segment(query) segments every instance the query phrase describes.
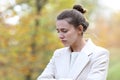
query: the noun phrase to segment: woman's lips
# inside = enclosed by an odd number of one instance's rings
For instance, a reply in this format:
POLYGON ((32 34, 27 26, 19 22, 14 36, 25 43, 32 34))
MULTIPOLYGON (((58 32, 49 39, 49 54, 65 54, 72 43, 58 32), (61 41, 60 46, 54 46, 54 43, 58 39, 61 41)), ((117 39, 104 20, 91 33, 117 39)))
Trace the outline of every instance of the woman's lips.
POLYGON ((68 43, 67 40, 61 40, 62 44, 67 47, 68 46, 70 45, 68 43))
POLYGON ((65 43, 67 41, 65 40, 61 40, 62 43, 65 43))

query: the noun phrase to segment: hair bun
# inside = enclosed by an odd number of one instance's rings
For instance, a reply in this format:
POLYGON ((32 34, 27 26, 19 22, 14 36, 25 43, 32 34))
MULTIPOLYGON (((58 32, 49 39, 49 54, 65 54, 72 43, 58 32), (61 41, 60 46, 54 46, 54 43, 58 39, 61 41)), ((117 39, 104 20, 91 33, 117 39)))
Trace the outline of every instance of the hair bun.
POLYGON ((75 5, 74 4, 73 9, 75 9, 82 13, 82 14, 86 13, 86 10, 84 9, 83 8, 81 5, 75 5))

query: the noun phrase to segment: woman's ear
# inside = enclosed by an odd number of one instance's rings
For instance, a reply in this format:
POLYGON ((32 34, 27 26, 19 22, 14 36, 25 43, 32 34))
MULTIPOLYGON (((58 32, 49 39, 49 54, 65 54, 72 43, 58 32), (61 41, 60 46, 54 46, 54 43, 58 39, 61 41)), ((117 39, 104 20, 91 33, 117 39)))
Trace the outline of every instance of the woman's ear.
POLYGON ((78 27, 78 34, 81 34, 79 35, 83 34, 83 27, 84 26, 80 25, 78 27))

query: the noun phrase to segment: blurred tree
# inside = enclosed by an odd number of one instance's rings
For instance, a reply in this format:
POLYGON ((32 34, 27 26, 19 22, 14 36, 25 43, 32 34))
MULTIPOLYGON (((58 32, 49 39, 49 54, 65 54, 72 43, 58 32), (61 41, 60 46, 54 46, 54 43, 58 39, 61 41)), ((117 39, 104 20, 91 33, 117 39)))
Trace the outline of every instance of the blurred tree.
POLYGON ((94 19, 94 15, 95 15, 98 8, 100 8, 99 3, 98 5, 98 0, 76 0, 76 2, 74 3, 83 5, 83 7, 85 7, 87 11, 87 15, 86 13, 85 15, 89 21, 92 21, 94 19))
POLYGON ((113 47, 120 47, 119 41, 120 39, 119 29, 120 31, 119 27, 120 29, 119 25, 120 26, 119 20, 120 22, 120 15, 119 17, 120 13, 113 13, 113 15, 108 19, 102 14, 98 14, 100 15, 96 17, 95 24, 95 28, 93 29, 92 30, 93 33, 97 36, 96 39, 97 44, 107 47, 110 47, 108 48, 113 47))
POLYGON ((18 15, 20 18, 19 23, 15 25, 11 25, 4 23, 4 19, 6 19, 9 17, 6 15, 3 20, 2 16, 0 19, 1 22, 0 27, 0 52, 0 65, 2 66, 0 69, 2 71, 0 75, 0 77, 4 79, 4 80, 8 79, 15 80, 34 80, 42 71, 48 62, 52 54, 55 49, 61 47, 62 45, 56 36, 55 27, 55 18, 57 14, 58 13, 62 10, 68 8, 73 8, 71 7, 75 4, 79 4, 79 3, 83 5, 88 9, 88 13, 87 16, 93 14, 93 12, 95 9, 97 5, 96 1, 92 0, 94 1, 87 0, 89 1, 77 0, 69 0, 71 1, 63 0, 16 0, 16 4, 9 7, 8 8, 4 13, 6 13, 9 11, 10 11, 12 15, 10 17, 18 15), (17 11, 20 7, 21 11, 17 11), (63 4, 68 3, 65 5, 63 4))
POLYGON ((119 44, 120 36, 120 12, 116 13, 113 13, 113 16, 112 14, 111 18, 109 22, 110 27, 111 26, 109 30, 110 30, 111 36, 111 41, 110 42, 112 43, 111 46, 118 47, 120 47, 120 42, 119 44))

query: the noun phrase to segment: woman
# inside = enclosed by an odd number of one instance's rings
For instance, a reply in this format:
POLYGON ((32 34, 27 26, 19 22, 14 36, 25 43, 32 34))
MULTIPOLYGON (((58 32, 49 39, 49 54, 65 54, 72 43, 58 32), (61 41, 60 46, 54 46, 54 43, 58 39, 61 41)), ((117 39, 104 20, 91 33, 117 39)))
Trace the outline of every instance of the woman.
POLYGON ((53 56, 49 63, 43 72, 38 78, 37 80, 106 80, 107 71, 108 67, 109 59, 109 52, 105 49, 101 47, 95 45, 90 39, 86 40, 83 37, 83 35, 86 30, 87 29, 89 24, 86 20, 83 14, 86 12, 81 6, 82 5, 74 5, 72 10, 65 10, 58 15, 57 17, 56 26, 56 30, 58 31, 59 37, 61 41, 64 45, 66 47, 59 49, 58 49, 55 51, 53 56))

